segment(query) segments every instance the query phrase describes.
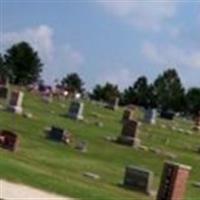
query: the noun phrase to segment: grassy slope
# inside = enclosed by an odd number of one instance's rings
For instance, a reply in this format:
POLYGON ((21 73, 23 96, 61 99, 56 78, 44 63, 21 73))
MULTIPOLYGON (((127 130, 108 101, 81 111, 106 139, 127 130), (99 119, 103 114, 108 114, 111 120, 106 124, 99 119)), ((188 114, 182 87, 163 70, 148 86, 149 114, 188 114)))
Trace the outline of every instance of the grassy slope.
MULTIPOLYGON (((82 122, 77 122, 60 116, 67 112, 68 102, 65 103, 66 108, 61 107, 61 103, 57 102, 48 105, 42 102, 39 97, 26 94, 24 104, 25 110, 33 113, 36 118, 31 120, 5 112, 0 111, 0 129, 14 129, 20 135, 20 150, 14 154, 4 150, 0 149, 0 177, 10 180, 23 183, 65 195, 82 199, 103 200, 113 200, 117 199, 126 200, 130 199, 134 200, 139 199, 146 200, 151 198, 140 193, 121 188, 119 185, 123 180, 124 170, 125 166, 130 164, 144 167, 153 171, 155 175, 154 184, 155 190, 158 186, 165 157, 159 156, 151 152, 145 152, 137 150, 105 141, 104 136, 110 135, 115 136, 119 135, 121 128, 120 119, 122 115, 122 110, 115 112, 97 106, 90 103, 86 103, 85 116, 92 124, 86 124, 82 122), (45 139, 43 130, 45 126, 50 126, 54 124, 67 129, 71 131, 75 139, 83 139, 89 142, 89 150, 87 154, 81 154, 72 147, 50 141, 45 139), (90 171, 100 175, 101 179, 96 181, 88 179, 82 175, 86 171, 90 171), (104 122, 104 127, 102 128, 95 126, 95 120, 94 113, 98 113, 100 121, 104 122)), ((151 147, 160 148, 169 151, 178 155, 177 161, 182 163, 191 165, 193 168, 188 185, 186 197, 187 200, 195 200, 200 199, 200 190, 192 186, 192 181, 200 181, 200 155, 189 149, 197 147, 200 143, 200 135, 188 135, 179 133, 165 129, 159 128, 159 124, 163 123, 167 124, 168 122, 159 120, 157 126, 142 125, 140 129, 140 135, 143 144, 151 147), (168 137, 169 143, 164 143, 168 137)), ((192 123, 177 119, 176 126, 190 128, 192 123)))

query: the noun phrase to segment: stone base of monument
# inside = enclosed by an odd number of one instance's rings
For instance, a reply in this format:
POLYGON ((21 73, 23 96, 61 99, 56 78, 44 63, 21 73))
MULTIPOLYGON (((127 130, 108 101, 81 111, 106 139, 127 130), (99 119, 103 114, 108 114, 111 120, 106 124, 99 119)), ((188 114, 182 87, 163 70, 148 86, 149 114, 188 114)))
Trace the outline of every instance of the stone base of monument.
POLYGON ((75 120, 84 120, 84 117, 81 115, 76 115, 68 113, 67 116, 68 117, 75 120))
POLYGON ((117 143, 125 145, 135 147, 133 148, 138 148, 141 144, 141 143, 140 139, 131 137, 123 136, 119 136, 116 141, 117 143))
POLYGON ((8 106, 7 110, 14 113, 19 114, 21 115, 23 112, 23 108, 18 106, 8 106))

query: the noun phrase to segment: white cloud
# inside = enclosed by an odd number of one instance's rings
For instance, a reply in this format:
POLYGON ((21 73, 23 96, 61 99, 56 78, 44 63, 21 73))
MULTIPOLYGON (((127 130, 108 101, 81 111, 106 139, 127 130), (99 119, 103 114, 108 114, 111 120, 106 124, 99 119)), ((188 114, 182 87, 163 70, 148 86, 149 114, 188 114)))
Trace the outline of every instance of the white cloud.
POLYGON ((121 0, 113 1, 109 1, 97 0, 98 3, 102 6, 109 12, 114 15, 122 19, 136 27, 147 29, 155 30, 157 31, 161 29, 162 25, 165 21, 170 19, 173 18, 176 13, 176 3, 173 1, 154 1, 156 2, 150 1, 151 2, 143 1, 121 0))
POLYGON ((66 45, 64 48, 63 54, 64 62, 66 63, 67 67, 69 67, 73 69, 74 68, 76 68, 80 66, 84 63, 85 59, 81 52, 78 50, 73 49, 70 45, 66 45))
POLYGON ((54 32, 52 28, 46 25, 39 25, 41 26, 28 28, 20 31, 0 33, 0 44, 1 48, 0 51, 4 51, 12 45, 19 42, 24 41, 28 42, 38 53, 42 61, 45 65, 43 70, 43 74, 46 79, 47 83, 52 83, 55 78, 62 77, 64 73, 74 70, 78 67, 84 63, 84 57, 80 51, 73 48, 71 44, 63 45, 62 43, 61 45, 55 44, 53 36, 54 32))
POLYGON ((18 32, 12 32, 0 33, 1 37, 0 38, 0 43, 4 48, 4 49, 9 47, 11 45, 18 42, 25 41, 31 44, 35 50, 37 50, 46 63, 47 62, 51 61, 53 54, 54 49, 53 42, 53 29, 46 25, 42 25, 37 27, 32 28, 28 28, 18 32))
POLYGON ((154 64, 161 65, 173 64, 181 66, 185 66, 187 67, 200 69, 200 49, 181 48, 172 44, 163 45, 159 45, 149 42, 145 42, 142 47, 141 50, 142 55, 154 64))

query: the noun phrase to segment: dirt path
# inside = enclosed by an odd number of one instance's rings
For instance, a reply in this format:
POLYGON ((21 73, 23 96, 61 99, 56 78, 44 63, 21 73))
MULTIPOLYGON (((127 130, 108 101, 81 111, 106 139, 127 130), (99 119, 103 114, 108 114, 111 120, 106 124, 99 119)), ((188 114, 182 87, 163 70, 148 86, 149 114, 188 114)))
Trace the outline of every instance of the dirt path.
POLYGON ((61 196, 43 191, 27 186, 20 184, 12 183, 4 180, 0 180, 0 199, 7 200, 73 200, 70 198, 61 196))

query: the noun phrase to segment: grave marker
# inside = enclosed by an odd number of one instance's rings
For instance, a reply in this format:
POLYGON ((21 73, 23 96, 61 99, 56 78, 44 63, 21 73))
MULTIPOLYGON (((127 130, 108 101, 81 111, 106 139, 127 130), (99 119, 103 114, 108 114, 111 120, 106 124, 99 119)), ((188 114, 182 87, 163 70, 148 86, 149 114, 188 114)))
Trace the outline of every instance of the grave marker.
POLYGON ((22 114, 23 110, 22 105, 23 101, 24 93, 20 91, 12 91, 8 100, 8 110, 15 113, 20 114, 22 114))
POLYGON ((117 142, 119 142, 119 143, 135 147, 138 147, 140 144, 140 139, 138 137, 138 122, 137 122, 134 120, 129 120, 127 121, 123 124, 123 126, 122 131, 120 136, 118 137, 117 142))
POLYGON ((119 106, 119 98, 118 97, 113 99, 106 105, 106 109, 107 108, 114 110, 117 110, 119 106))
POLYGON ((186 187, 187 179, 188 179, 191 168, 192 167, 188 166, 168 161, 169 162, 165 162, 163 170, 160 186, 157 197, 157 200, 183 200, 186 187))
POLYGON ((194 130, 198 130, 196 131, 200 130, 200 110, 196 116, 195 115, 194 122, 194 130))
POLYGON ((3 131, 0 131, 0 146, 5 149, 12 151, 16 151, 19 145, 19 141, 18 136, 14 133, 10 131, 5 130, 1 130, 3 131))
POLYGON ((84 104, 83 103, 76 101, 72 101, 74 102, 71 102, 68 113, 68 117, 72 118, 73 119, 79 120, 83 120, 84 116, 83 118, 83 114, 84 104))
POLYGON ((145 109, 144 112, 144 121, 147 123, 152 124, 156 124, 156 117, 157 113, 156 109, 148 108, 149 109, 145 109))
POLYGON ((53 126, 52 126, 50 131, 48 133, 47 138, 48 138, 54 141, 61 142, 66 142, 64 143, 69 144, 71 139, 71 135, 66 131, 63 129, 53 126))
POLYGON ((6 78, 0 77, 0 98, 6 99, 8 94, 9 86, 9 80, 6 78))
POLYGON ((126 167, 126 168, 124 180, 124 186, 125 186, 132 189, 138 190, 142 192, 147 194, 151 194, 153 179, 153 172, 152 172, 149 170, 148 170, 133 166, 130 166, 126 167))
POLYGON ((125 123, 125 122, 134 118, 134 110, 129 108, 126 108, 124 111, 122 119, 122 122, 125 123))

